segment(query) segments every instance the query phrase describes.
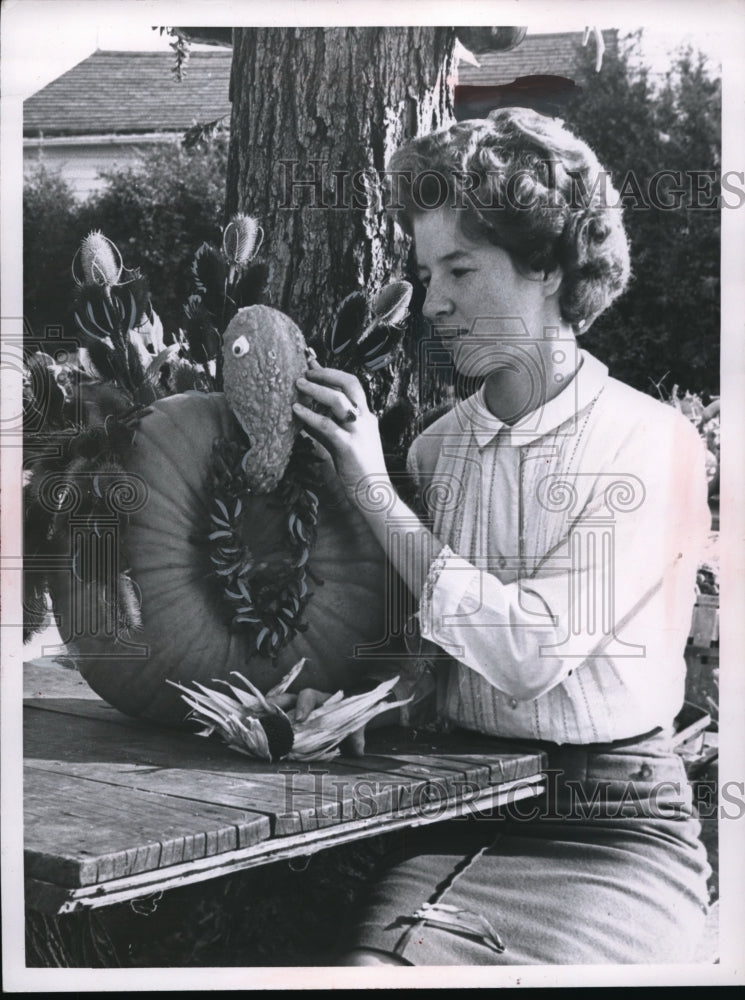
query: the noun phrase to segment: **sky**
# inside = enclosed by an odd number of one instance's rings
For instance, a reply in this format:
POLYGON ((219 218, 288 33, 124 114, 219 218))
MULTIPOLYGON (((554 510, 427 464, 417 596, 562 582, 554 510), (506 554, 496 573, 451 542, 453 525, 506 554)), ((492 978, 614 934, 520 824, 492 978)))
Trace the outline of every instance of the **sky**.
MULTIPOLYGON (((168 51, 171 38, 152 29, 151 24, 172 23, 232 23, 229 15, 250 10, 253 5, 182 4, 177 11, 170 3, 144 0, 4 0, 2 12, 11 14, 11 27, 3 39, 4 93, 24 99, 78 63, 97 49, 168 51)), ((701 31, 701 20, 686 15, 686 0, 677 0, 675 19, 659 16, 672 7, 664 0, 659 0, 646 8, 644 39, 644 59, 653 69, 664 71, 669 62, 668 52, 682 44, 691 42, 712 56, 715 64, 719 63, 720 37, 714 31, 701 31)), ((541 3, 522 5, 518 11, 508 3, 489 4, 491 13, 505 12, 495 23, 509 23, 508 16, 535 20, 528 30, 533 34, 559 30, 582 30, 584 19, 603 27, 618 27, 629 30, 640 22, 620 24, 618 4, 596 4, 587 9, 575 2, 578 13, 571 21, 564 17, 558 23, 555 14, 525 18, 526 12, 540 12, 541 3)), ((315 23, 335 23, 324 15, 324 3, 302 1, 292 7, 292 13, 316 11, 315 23)), ((437 3, 397 4, 397 15, 410 13, 410 24, 421 18, 423 9, 438 8, 437 3)), ((469 12, 477 24, 479 10, 483 21, 484 5, 458 5, 459 17, 465 24, 469 12)), ((392 23, 391 10, 384 1, 371 8, 382 15, 373 23, 392 23)), ((706 18, 707 26, 717 22, 706 18)))

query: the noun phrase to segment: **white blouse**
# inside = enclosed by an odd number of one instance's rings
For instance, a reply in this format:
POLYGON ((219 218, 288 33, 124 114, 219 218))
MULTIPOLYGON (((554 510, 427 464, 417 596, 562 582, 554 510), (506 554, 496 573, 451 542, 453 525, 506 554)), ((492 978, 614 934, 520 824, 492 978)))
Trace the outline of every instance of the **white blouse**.
POLYGON ((455 724, 497 736, 545 739, 561 743, 606 742, 670 726, 683 701, 685 674, 684 650, 690 627, 696 571, 710 524, 703 447, 694 427, 676 410, 609 377, 607 368, 583 350, 578 374, 553 400, 509 427, 488 412, 481 392, 462 402, 426 429, 413 443, 408 459, 436 537, 445 546, 433 561, 418 608, 419 629, 433 655, 451 665, 441 711, 455 724))

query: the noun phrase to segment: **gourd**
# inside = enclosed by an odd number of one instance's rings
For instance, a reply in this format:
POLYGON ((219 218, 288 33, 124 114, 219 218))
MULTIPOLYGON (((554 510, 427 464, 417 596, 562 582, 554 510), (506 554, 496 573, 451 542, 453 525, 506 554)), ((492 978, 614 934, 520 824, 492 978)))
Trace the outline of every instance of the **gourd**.
MULTIPOLYGON (((185 718, 185 705, 167 679, 185 684, 227 678, 237 669, 263 691, 273 686, 302 656, 308 659, 301 686, 333 691, 349 684, 372 667, 380 669, 381 659, 366 657, 360 647, 380 645, 386 631, 386 563, 382 552, 362 518, 342 493, 329 456, 320 448, 317 536, 309 558, 311 595, 303 612, 307 630, 296 633, 273 658, 258 653, 254 637, 231 624, 233 610, 227 603, 209 553, 210 514, 213 508, 209 470, 216 439, 246 443, 223 394, 190 392, 157 400, 140 422, 123 468, 146 483, 146 499, 140 508, 128 514, 119 563, 138 596, 141 627, 131 629, 125 639, 73 629, 74 596, 67 578, 57 580, 54 597, 61 635, 85 680, 105 701, 125 713, 175 725, 185 718)), ((249 494, 242 504, 240 530, 257 559, 272 561, 281 547, 287 515, 270 494, 249 494)))
POLYGON ((299 328, 281 311, 262 305, 253 305, 238 311, 224 334, 224 384, 225 396, 245 433, 250 447, 243 460, 243 470, 253 491, 266 494, 276 488, 287 468, 298 428, 290 405, 298 398, 294 383, 307 369, 305 340, 299 328))

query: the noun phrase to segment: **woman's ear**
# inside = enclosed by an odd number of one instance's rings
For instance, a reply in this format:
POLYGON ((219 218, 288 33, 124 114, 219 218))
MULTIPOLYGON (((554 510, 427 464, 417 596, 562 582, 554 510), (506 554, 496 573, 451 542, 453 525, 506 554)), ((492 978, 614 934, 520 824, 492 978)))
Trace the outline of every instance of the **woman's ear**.
POLYGON ((551 296, 556 293, 560 287, 563 277, 563 272, 558 266, 552 270, 543 272, 542 283, 545 297, 551 296))

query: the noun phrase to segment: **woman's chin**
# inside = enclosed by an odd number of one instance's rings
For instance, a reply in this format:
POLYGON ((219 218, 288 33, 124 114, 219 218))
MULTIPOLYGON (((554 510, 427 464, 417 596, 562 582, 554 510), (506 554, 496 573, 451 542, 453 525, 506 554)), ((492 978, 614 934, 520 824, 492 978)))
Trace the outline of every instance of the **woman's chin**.
POLYGON ((482 345, 468 345, 460 343, 455 345, 453 352, 453 364, 456 371, 459 375, 469 378, 476 378, 485 377, 492 373, 495 368, 492 348, 482 345))

